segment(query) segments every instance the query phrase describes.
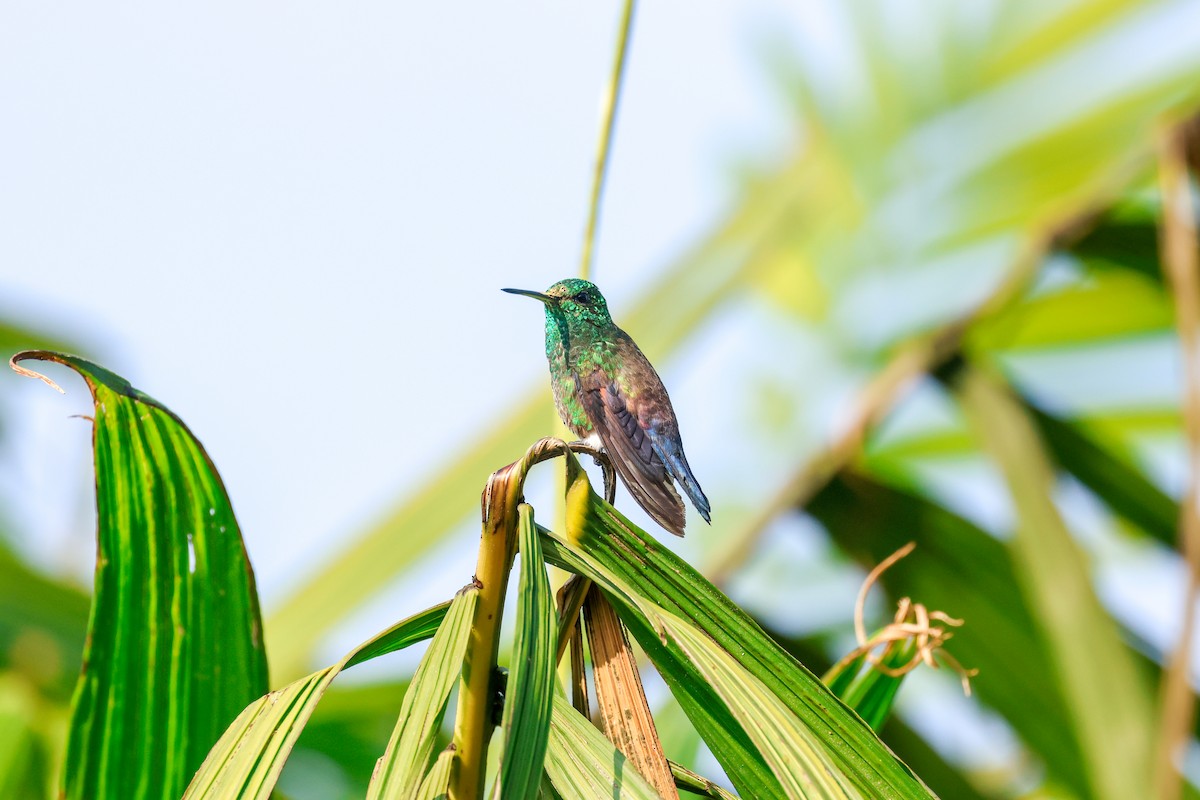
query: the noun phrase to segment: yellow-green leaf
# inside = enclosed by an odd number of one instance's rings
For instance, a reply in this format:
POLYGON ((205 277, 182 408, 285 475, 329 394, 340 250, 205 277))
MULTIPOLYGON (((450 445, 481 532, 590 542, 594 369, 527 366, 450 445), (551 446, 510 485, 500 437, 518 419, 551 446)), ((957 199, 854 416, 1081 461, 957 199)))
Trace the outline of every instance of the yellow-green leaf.
POLYGON ((367 794, 368 800, 393 800, 410 797, 418 790, 429 760, 450 692, 460 674, 479 592, 473 584, 456 594, 405 695, 398 720, 387 749, 376 767, 367 794))

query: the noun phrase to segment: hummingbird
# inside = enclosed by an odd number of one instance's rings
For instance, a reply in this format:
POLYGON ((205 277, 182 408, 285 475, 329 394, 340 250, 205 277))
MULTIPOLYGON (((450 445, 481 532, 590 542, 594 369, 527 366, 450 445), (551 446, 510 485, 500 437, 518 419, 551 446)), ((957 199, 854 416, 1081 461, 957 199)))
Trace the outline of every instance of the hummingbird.
POLYGON ((562 279, 543 292, 508 288, 502 291, 534 298, 545 305, 545 347, 557 410, 564 423, 577 437, 603 448, 632 497, 657 522, 674 535, 684 536, 685 508, 673 484, 677 481, 705 521, 710 522, 710 505, 686 461, 675 412, 659 375, 630 336, 612 321, 605 298, 593 283, 580 279, 562 279))

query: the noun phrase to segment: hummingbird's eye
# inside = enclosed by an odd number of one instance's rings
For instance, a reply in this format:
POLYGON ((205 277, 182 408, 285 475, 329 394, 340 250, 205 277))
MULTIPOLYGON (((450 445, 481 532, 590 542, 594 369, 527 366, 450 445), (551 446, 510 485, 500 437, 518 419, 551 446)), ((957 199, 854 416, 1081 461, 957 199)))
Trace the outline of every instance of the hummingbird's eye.
POLYGON ((595 294, 589 290, 585 290, 575 295, 574 299, 577 303, 590 306, 595 303, 595 294))

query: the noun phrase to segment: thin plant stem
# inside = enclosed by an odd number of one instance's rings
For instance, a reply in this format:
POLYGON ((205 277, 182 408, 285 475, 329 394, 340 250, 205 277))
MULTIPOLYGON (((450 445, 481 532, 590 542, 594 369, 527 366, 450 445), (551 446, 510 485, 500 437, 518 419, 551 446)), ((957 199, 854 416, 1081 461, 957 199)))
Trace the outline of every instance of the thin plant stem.
POLYGON ((588 219, 583 242, 579 277, 590 281, 595 240, 603 191, 606 179, 609 156, 626 63, 626 59, 635 3, 634 0, 625 0, 612 72, 603 100, 601 133, 595 160, 588 219))
POLYGON ((1189 683, 1190 661, 1196 618, 1197 593, 1200 588, 1200 406, 1200 258, 1187 162, 1187 139, 1181 126, 1163 132, 1159 144, 1159 182, 1162 201, 1160 244, 1162 264, 1173 294, 1182 360, 1184 395, 1182 402, 1186 440, 1189 479, 1179 512, 1179 546, 1184 558, 1188 576, 1184 599, 1182 629, 1162 682, 1159 745, 1156 749, 1155 783, 1159 800, 1177 800, 1182 796, 1183 776, 1175 766, 1190 738, 1196 703, 1189 683))
POLYGON ((448 793, 451 800, 477 800, 483 796, 488 745, 495 723, 492 710, 495 694, 493 685, 501 621, 510 569, 515 555, 517 518, 516 509, 522 492, 523 476, 515 480, 497 481, 494 475, 485 494, 485 515, 475 578, 480 591, 464 662, 453 743, 455 748, 448 793))
POLYGON ((611 464, 602 452, 583 442, 567 443, 555 438, 543 438, 530 447, 522 458, 490 475, 482 500, 482 532, 475 580, 479 593, 465 655, 453 739, 454 755, 448 789, 449 800, 480 800, 483 795, 489 743, 495 727, 496 665, 500 629, 509 573, 516 553, 518 508, 522 498, 525 479, 532 466, 546 460, 572 452, 588 453, 597 459, 604 472, 607 497, 613 496, 615 475, 611 464))

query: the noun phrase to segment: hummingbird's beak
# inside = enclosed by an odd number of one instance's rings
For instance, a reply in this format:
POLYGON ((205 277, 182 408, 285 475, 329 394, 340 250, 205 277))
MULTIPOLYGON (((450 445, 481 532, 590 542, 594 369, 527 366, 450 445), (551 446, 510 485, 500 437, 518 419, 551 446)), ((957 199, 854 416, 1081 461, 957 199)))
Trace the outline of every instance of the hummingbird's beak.
POLYGON ((556 302, 557 298, 540 292, 529 290, 510 288, 504 288, 502 291, 512 294, 527 296, 538 300, 545 304, 551 304, 556 302))

